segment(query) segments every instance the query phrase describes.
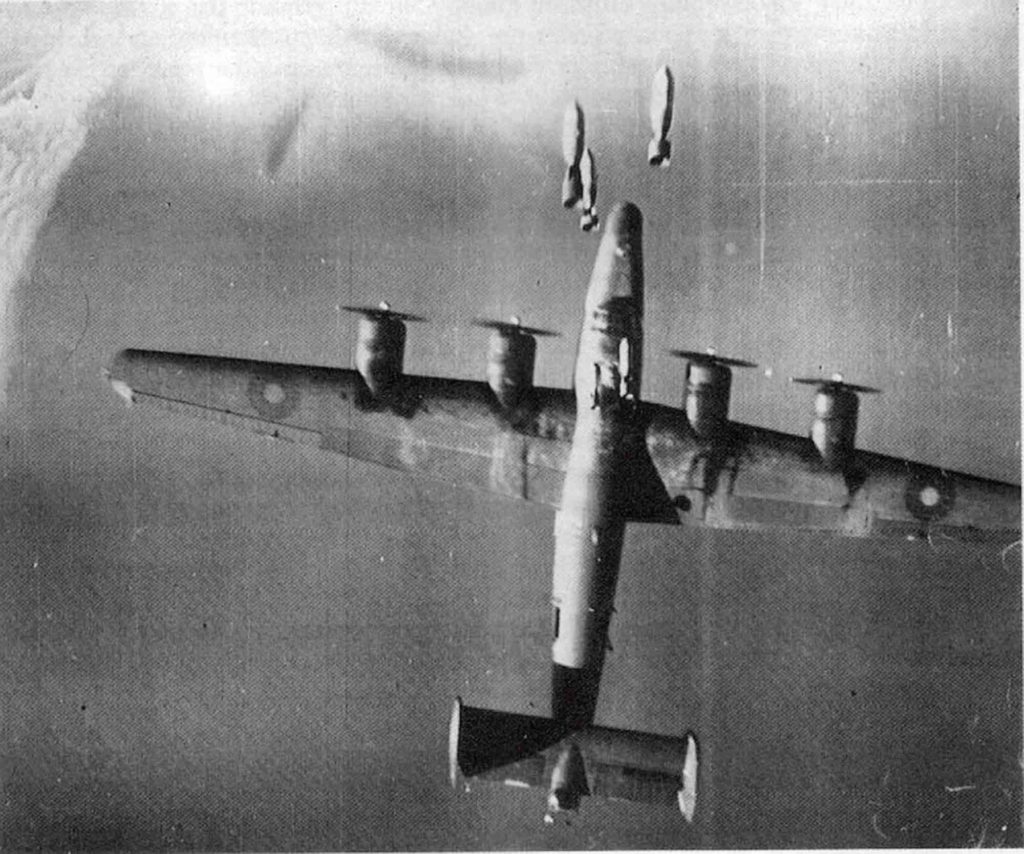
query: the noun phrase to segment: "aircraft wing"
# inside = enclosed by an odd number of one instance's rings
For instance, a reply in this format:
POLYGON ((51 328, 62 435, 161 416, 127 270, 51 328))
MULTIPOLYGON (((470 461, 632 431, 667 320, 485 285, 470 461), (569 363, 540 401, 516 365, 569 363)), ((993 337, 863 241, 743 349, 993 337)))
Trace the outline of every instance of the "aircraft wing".
POLYGON ((1021 487, 857 449, 843 469, 826 466, 809 436, 796 436, 735 423, 714 439, 699 440, 688 427, 684 411, 649 404, 648 450, 651 460, 680 513, 681 522, 709 527, 744 530, 791 529, 828 531, 849 536, 1009 543, 1021 539, 1021 487))
MULTIPOLYGON (((513 411, 502 409, 485 382, 403 375, 385 404, 373 399, 357 371, 152 351, 124 350, 115 357, 107 376, 116 390, 132 403, 178 411, 387 467, 550 506, 558 506, 575 422, 575 399, 572 391, 535 387, 513 411)), ((854 536, 1012 542, 1021 538, 1020 487, 859 450, 842 471, 826 468, 810 439, 732 423, 722 435, 706 440, 694 435, 682 410, 643 402, 635 447, 626 455, 630 467, 621 478, 622 512, 626 519, 744 530, 819 530, 854 536)))
POLYGON ((537 390, 537 406, 521 413, 519 423, 509 423, 484 382, 405 376, 400 390, 387 407, 376 404, 356 371, 152 351, 124 350, 114 358, 108 377, 115 389, 133 404, 159 407, 226 424, 239 429, 312 446, 374 464, 554 506, 558 504, 574 419, 574 400, 570 392, 537 390))

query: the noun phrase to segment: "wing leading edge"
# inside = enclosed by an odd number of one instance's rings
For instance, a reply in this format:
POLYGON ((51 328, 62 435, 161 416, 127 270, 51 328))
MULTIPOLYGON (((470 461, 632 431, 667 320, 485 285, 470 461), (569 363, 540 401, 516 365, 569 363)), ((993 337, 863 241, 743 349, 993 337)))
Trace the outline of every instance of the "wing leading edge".
POLYGON ((175 411, 256 433, 312 446, 374 464, 549 505, 557 504, 571 432, 570 401, 566 393, 538 391, 538 406, 519 413, 520 425, 509 422, 494 401, 487 384, 463 380, 403 377, 402 387, 387 406, 373 400, 357 371, 153 351, 127 350, 118 353, 108 372, 111 383, 130 403, 175 411))

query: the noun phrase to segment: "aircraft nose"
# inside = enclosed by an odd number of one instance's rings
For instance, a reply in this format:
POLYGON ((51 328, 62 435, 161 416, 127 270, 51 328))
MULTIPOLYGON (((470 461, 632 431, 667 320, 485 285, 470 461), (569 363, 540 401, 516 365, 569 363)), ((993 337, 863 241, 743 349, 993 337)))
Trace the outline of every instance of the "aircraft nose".
POLYGON ((598 251, 588 289, 587 306, 591 310, 617 299, 630 298, 642 301, 643 291, 642 234, 643 217, 638 207, 630 202, 624 202, 616 205, 609 214, 606 227, 598 251))
POLYGON ((625 201, 616 204, 608 215, 607 224, 608 231, 616 235, 635 232, 638 237, 642 226, 643 217, 639 208, 633 202, 625 201))

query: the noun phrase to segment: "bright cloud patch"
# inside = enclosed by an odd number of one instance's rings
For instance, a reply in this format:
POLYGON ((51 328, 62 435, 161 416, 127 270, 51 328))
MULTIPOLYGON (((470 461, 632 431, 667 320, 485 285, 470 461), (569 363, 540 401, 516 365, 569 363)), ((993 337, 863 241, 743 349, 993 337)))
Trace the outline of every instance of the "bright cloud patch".
POLYGON ((12 303, 15 287, 26 272, 36 237, 50 209, 60 181, 82 147, 86 138, 89 108, 106 92, 125 57, 109 49, 119 41, 102 25, 84 25, 69 33, 30 69, 0 92, 0 405, 6 401, 6 387, 12 359, 15 324, 12 303))

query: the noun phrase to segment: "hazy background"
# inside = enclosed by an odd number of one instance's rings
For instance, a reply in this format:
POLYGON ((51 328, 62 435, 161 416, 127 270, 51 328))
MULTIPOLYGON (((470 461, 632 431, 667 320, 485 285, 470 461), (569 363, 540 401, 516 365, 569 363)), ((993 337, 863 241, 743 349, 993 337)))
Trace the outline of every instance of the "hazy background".
POLYGON ((535 713, 548 708, 551 511, 410 478, 173 415, 126 410, 99 376, 115 350, 131 346, 348 367, 356 323, 338 305, 384 299, 433 321, 410 329, 406 366, 416 373, 483 378, 486 333, 466 321, 512 314, 564 333, 540 344, 536 382, 565 387, 596 242, 560 204, 562 110, 578 97, 599 172, 599 212, 626 197, 644 210, 647 301, 645 397, 670 404, 680 400, 684 369, 666 350, 708 347, 773 368, 736 375, 732 413, 739 420, 803 434, 812 398, 785 378, 835 370, 886 392, 862 403, 861 447, 1020 483, 1017 14, 1013 2, 833 3, 596 3, 557 13, 542 4, 301 5, 25 5, 0 9, 0 369, 0 555, 4 640, 0 683, 0 843, 6 848, 550 848, 1021 843, 1021 551, 630 528, 598 715, 604 724, 701 738, 702 762, 697 821, 634 804, 588 803, 570 823, 542 824, 543 793, 479 786, 467 795, 447 787, 447 724, 451 700, 535 713), (646 166, 650 77, 666 61, 677 76, 672 168, 646 166))

